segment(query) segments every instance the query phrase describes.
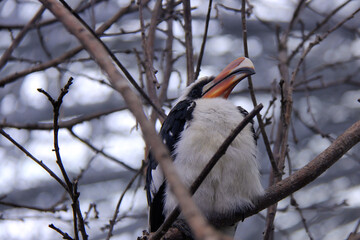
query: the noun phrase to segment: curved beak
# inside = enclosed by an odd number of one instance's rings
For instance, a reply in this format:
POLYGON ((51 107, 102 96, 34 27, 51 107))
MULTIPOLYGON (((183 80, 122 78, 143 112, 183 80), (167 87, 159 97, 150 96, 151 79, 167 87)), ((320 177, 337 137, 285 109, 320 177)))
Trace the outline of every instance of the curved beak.
POLYGON ((210 82, 203 87, 203 93, 202 98, 212 98, 219 97, 228 98, 228 97, 235 86, 243 79, 250 75, 255 74, 254 66, 250 59, 244 57, 240 57, 229 64, 225 69, 221 71, 219 75, 217 76, 210 82))

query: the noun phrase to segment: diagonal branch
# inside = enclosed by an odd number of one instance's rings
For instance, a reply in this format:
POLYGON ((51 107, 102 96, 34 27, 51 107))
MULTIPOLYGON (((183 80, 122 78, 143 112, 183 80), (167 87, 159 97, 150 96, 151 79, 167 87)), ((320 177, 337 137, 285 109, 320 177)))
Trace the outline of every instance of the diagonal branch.
POLYGON ((59 167, 69 191, 68 192, 71 198, 72 202, 73 216, 74 230, 75 240, 79 240, 79 236, 78 232, 80 231, 84 240, 88 239, 88 236, 86 232, 84 220, 81 213, 80 206, 78 198, 79 198, 79 194, 77 190, 77 180, 71 182, 66 170, 63 164, 60 152, 58 135, 59 133, 59 126, 60 110, 63 100, 63 99, 68 92, 71 84, 73 83, 73 79, 71 76, 70 78, 63 88, 61 90, 57 100, 53 99, 46 91, 42 89, 38 89, 38 91, 44 94, 48 98, 51 103, 53 107, 53 114, 54 150, 56 157, 56 162, 59 167))
POLYGON ((207 38, 209 24, 211 11, 212 5, 212 0, 209 0, 208 10, 206 18, 205 26, 202 43, 200 50, 199 56, 195 73, 194 80, 195 80, 198 78, 201 68, 202 59, 204 54, 205 46, 207 38))
POLYGON ((110 222, 109 226, 109 230, 107 235, 106 240, 108 240, 112 237, 112 233, 120 210, 120 206, 124 197, 126 193, 131 187, 134 182, 137 178, 142 172, 143 171, 143 167, 138 170, 129 182, 125 188, 119 199, 115 209, 115 211, 112 218, 109 222, 110 222))
POLYGON ((288 59, 289 63, 293 58, 299 51, 304 45, 309 38, 314 35, 316 31, 317 31, 327 23, 330 19, 332 17, 340 10, 345 6, 353 0, 348 0, 336 8, 323 19, 320 23, 316 24, 315 28, 305 35, 303 39, 299 45, 293 50, 288 59))
POLYGON ((217 234, 208 224, 194 203, 188 191, 182 183, 174 167, 168 150, 157 134, 154 127, 146 117, 140 100, 136 94, 132 91, 124 77, 115 67, 113 61, 104 47, 94 35, 67 9, 55 0, 40 0, 63 24, 71 34, 77 37, 82 44, 101 68, 108 76, 111 83, 117 91, 121 93, 130 110, 140 124, 144 139, 147 144, 152 147, 154 155, 165 175, 173 192, 178 200, 183 211, 184 216, 193 230, 196 237, 200 239, 204 239, 209 236, 216 236, 217 234))
POLYGON ((27 156, 30 158, 39 165, 53 178, 68 192, 70 191, 64 181, 60 178, 49 168, 42 162, 44 161, 39 160, 35 157, 29 152, 20 144, 15 140, 1 128, 0 129, 0 134, 4 136, 6 138, 13 144, 23 152, 27 156))
POLYGON ((357 8, 354 12, 344 19, 338 23, 333 27, 323 34, 319 36, 317 36, 315 40, 311 42, 302 54, 299 61, 296 66, 295 69, 292 74, 291 79, 291 84, 293 85, 296 77, 301 65, 305 59, 305 58, 312 49, 313 47, 317 45, 325 39, 333 32, 335 31, 342 26, 348 21, 353 18, 354 18, 357 13, 360 12, 360 8, 357 8))
MULTIPOLYGON (((153 62, 154 56, 154 47, 156 32, 156 27, 158 22, 158 18, 161 12, 162 0, 157 0, 154 7, 147 37, 145 31, 145 26, 143 16, 143 8, 145 4, 143 0, 139 4, 139 16, 141 29, 141 33, 142 47, 144 51, 144 64, 145 72, 147 83, 146 85, 148 94, 150 98, 159 109, 160 107, 159 99, 156 93, 156 89, 158 85, 157 79, 155 75, 156 70, 155 70, 153 62)), ((160 117, 164 119, 164 116, 160 114, 160 117)))
MULTIPOLYGON (((0 81, 0 87, 4 87, 5 85, 13 82, 20 78, 25 76, 31 73, 41 71, 51 67, 57 66, 66 60, 74 56, 84 49, 83 46, 79 46, 70 50, 56 58, 44 63, 36 65, 27 69, 23 70, 2 78, 0 81)), ((138 10, 138 7, 131 2, 127 7, 121 9, 107 21, 100 26, 96 31, 96 34, 101 35, 115 22, 120 18, 128 13, 138 10)))
MULTIPOLYGON (((285 198, 315 180, 336 162, 348 151, 353 147, 360 142, 360 120, 350 127, 341 135, 325 150, 305 166, 285 179, 269 187, 264 195, 258 199, 255 205, 244 212, 236 212, 232 215, 222 216, 216 221, 222 224, 218 227, 227 226, 251 216, 263 210, 285 198)), ((167 239, 174 239, 171 234, 167 239)))
MULTIPOLYGON (((275 176, 278 176, 280 173, 273 155, 270 144, 267 134, 265 130, 265 126, 262 119, 260 112, 257 114, 257 118, 260 130, 263 137, 264 144, 267 151, 272 168, 275 176)), ((247 34, 246 13, 246 0, 242 0, 242 6, 241 10, 242 24, 244 52, 245 57, 249 57, 247 41, 247 34)), ((257 102, 255 94, 251 76, 248 76, 248 84, 251 98, 254 106, 256 106, 257 102)))
POLYGON ((326 149, 315 158, 302 168, 283 180, 269 187, 266 191, 265 195, 258 199, 258 201, 255 206, 244 213, 235 213, 233 217, 221 219, 220 221, 225 224, 230 222, 232 223, 241 220, 243 215, 246 217, 252 216, 260 211, 281 200, 312 182, 318 178, 322 174, 342 157, 348 151, 353 147, 360 142, 360 121, 357 121, 342 134, 326 149))
POLYGON ((184 24, 185 36, 186 54, 187 74, 187 85, 191 84, 195 79, 194 78, 194 63, 193 54, 192 33, 192 28, 191 21, 192 23, 191 12, 191 8, 190 1, 186 0, 183 0, 182 3, 183 3, 184 17, 184 24))
MULTIPOLYGON (((288 138, 293 102, 293 86, 290 81, 288 59, 288 41, 290 33, 293 29, 299 18, 299 16, 305 6, 306 2, 305 0, 300 0, 292 15, 292 18, 286 29, 281 36, 278 36, 278 58, 279 62, 278 66, 281 78, 280 84, 282 93, 281 104, 281 119, 277 125, 277 135, 274 143, 273 152, 274 158, 279 172, 272 170, 270 176, 269 184, 272 185, 278 182, 282 179, 282 175, 280 174, 284 168, 285 158, 288 148, 288 138)), ((266 228, 264 232, 264 240, 273 239, 274 229, 274 222, 277 209, 277 203, 268 208, 266 219, 266 228)))
POLYGON ((13 51, 20 43, 21 41, 34 24, 41 16, 45 9, 45 7, 41 6, 40 8, 34 16, 24 27, 18 34, 10 46, 2 55, 0 61, 0 70, 4 67, 9 58, 10 58, 13 51))

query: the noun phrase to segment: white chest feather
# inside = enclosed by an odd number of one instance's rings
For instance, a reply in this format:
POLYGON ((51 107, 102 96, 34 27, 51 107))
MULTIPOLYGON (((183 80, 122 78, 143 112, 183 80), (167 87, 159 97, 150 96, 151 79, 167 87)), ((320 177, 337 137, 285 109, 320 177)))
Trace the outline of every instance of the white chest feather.
MULTIPOLYGON (((257 161, 256 160, 256 146, 250 124, 248 124, 232 143, 225 154, 217 163, 195 194, 193 198, 205 215, 217 213, 224 213, 242 208, 252 204, 252 200, 263 193, 263 189, 261 185, 257 161)), ((174 154, 175 158, 174 164, 185 185, 190 186, 223 142, 229 135, 234 128, 242 121, 243 117, 237 108, 227 100, 216 98, 214 99, 202 99, 196 100, 196 106, 193 113, 193 119, 186 125, 176 146, 174 154)), ((165 215, 169 214, 177 204, 175 199, 168 188, 166 192, 164 211, 165 215)))

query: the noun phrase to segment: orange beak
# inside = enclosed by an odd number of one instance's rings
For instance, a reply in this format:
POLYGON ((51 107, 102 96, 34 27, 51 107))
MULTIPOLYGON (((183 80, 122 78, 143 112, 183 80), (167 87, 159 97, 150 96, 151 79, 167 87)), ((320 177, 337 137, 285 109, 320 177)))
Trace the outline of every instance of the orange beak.
POLYGON ((221 71, 219 75, 214 78, 211 82, 204 86, 203 90, 204 92, 202 98, 214 98, 219 97, 228 98, 228 97, 235 86, 243 79, 250 75, 255 74, 254 64, 249 59, 244 57, 240 57, 229 64, 225 69, 221 71))

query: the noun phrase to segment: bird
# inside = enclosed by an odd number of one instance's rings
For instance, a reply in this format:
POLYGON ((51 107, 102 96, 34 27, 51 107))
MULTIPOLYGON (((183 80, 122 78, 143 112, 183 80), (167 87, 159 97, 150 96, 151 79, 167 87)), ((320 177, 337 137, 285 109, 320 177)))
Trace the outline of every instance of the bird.
MULTIPOLYGON (((175 168, 185 186, 190 187, 193 182, 223 142, 248 113, 244 108, 234 105, 228 98, 234 87, 243 79, 255 73, 254 65, 249 58, 241 57, 231 62, 215 77, 203 77, 190 84, 176 101, 173 107, 164 121, 160 130, 160 135, 171 154, 175 168)), ((225 154, 222 156, 193 196, 194 201, 207 218, 231 214, 238 211, 244 211, 249 207, 253 206, 255 200, 264 193, 260 179, 259 164, 256 157, 257 153, 256 140, 252 121, 240 133, 231 144, 225 154)), ((171 191, 162 171, 150 151, 146 176, 146 182, 145 186, 149 208, 149 231, 154 233, 161 225, 165 219, 178 204, 176 199, 171 191)), ((224 232, 231 235, 235 233, 236 224, 228 227, 229 231, 224 228, 224 232)))

